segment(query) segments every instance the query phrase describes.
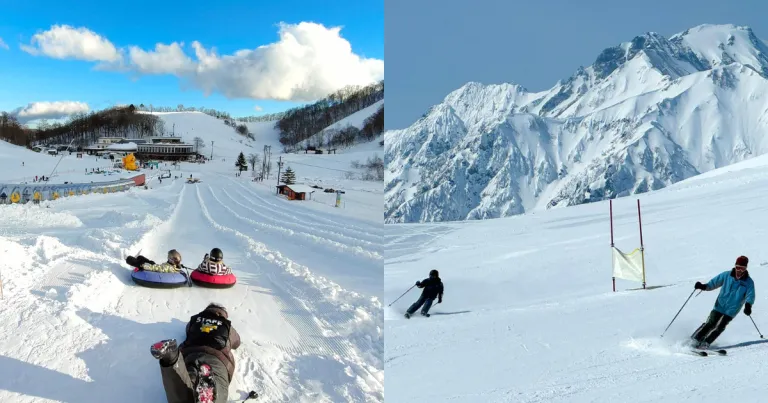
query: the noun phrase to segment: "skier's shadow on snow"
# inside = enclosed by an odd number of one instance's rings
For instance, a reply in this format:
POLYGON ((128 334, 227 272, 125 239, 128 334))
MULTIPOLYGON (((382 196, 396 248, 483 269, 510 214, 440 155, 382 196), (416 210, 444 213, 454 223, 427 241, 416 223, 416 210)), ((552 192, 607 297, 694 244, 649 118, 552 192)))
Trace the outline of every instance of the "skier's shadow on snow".
POLYGON ((718 348, 727 349, 742 347, 744 347, 766 343, 768 343, 768 340, 753 340, 755 341, 750 341, 731 345, 727 346, 718 346, 718 348))
MULTIPOLYGON (((113 315, 97 313, 84 309, 77 312, 78 316, 103 333, 108 339, 87 350, 74 354, 84 362, 80 364, 74 360, 70 363, 70 373, 82 371, 79 367, 83 364, 90 381, 79 379, 67 374, 13 358, 0 355, 0 367, 5 375, 0 377, 0 389, 21 394, 70 403, 104 402, 134 402, 139 401, 154 402, 165 401, 158 361, 149 354, 149 346, 156 341, 172 337, 183 342, 186 323, 176 319, 166 322, 144 324, 113 315)), ((66 352, 51 351, 46 358, 51 359, 58 355, 66 356, 66 352)), ((92 333, 97 329, 88 329, 92 333)))
POLYGON ((464 310, 466 311, 445 312, 430 312, 430 315, 449 315, 462 314, 472 312, 468 310, 464 310))

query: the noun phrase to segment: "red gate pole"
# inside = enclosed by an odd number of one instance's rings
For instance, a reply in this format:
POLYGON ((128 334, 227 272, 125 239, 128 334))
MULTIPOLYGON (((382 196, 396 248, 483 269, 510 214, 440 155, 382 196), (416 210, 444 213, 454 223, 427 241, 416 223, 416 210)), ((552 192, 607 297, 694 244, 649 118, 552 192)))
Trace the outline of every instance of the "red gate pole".
POLYGON ((647 288, 646 287, 645 267, 644 264, 644 246, 643 242, 642 223, 641 218, 640 201, 638 198, 637 201, 638 215, 639 223, 640 239, 641 245, 641 249, 640 247, 641 253, 642 264, 643 276, 643 289, 647 288))
MULTIPOLYGON (((613 231, 612 210, 612 199, 610 199, 609 202, 609 207, 610 225, 610 229, 611 243, 610 245, 612 250, 611 251, 613 257, 614 239, 613 231)), ((615 280, 615 276, 612 276, 613 290, 614 293, 616 291, 615 280)))

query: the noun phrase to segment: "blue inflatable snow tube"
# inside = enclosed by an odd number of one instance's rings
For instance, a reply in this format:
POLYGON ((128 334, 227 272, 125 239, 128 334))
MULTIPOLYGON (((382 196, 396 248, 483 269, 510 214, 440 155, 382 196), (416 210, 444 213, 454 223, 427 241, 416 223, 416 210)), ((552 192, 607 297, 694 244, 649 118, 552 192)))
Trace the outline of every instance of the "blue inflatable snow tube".
POLYGON ((169 273, 148 271, 135 268, 132 274, 132 278, 135 283, 144 287, 157 288, 175 288, 187 285, 188 281, 187 275, 183 272, 175 273, 169 273))

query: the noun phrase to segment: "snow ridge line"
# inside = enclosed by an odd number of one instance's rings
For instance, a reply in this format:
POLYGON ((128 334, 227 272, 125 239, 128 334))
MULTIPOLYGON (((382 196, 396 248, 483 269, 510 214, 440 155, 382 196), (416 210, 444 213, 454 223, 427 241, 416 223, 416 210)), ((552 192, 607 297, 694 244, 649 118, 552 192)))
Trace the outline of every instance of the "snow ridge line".
MULTIPOLYGON (((214 199, 227 209, 234 215, 241 219, 249 222, 255 225, 269 230, 282 232, 292 236, 301 237, 325 246, 330 246, 343 251, 349 251, 350 253, 374 260, 380 260, 383 258, 379 253, 366 250, 358 246, 352 246, 305 232, 292 230, 287 228, 258 222, 249 218, 241 216, 228 207, 212 192, 214 199)), ((223 188, 222 192, 236 204, 257 214, 262 215, 255 210, 240 203, 235 199, 223 188)))
MULTIPOLYGON (((335 357, 347 361, 347 365, 356 366, 356 372, 363 372, 366 379, 358 379, 358 383, 374 384, 375 391, 366 395, 377 402, 383 401, 383 307, 376 297, 365 297, 352 291, 346 290, 329 280, 311 273, 309 269, 283 256, 277 251, 271 250, 261 243, 234 229, 217 224, 211 216, 203 200, 198 186, 196 192, 203 214, 213 227, 221 231, 233 233, 247 242, 249 248, 264 259, 281 267, 289 274, 302 280, 320 296, 325 297, 323 302, 333 306, 337 312, 355 311, 355 319, 348 324, 346 329, 341 329, 345 334, 334 333, 349 349, 349 357, 335 357), (375 329, 361 328, 361 322, 368 322, 367 326, 375 329)), ((313 314, 322 313, 322 310, 308 308, 313 314)), ((319 324, 330 325, 327 321, 321 321, 319 324)), ((325 337, 335 337, 330 334, 325 337)))
POLYGON ((263 197, 242 183, 238 181, 225 176, 225 178, 240 186, 249 193, 263 202, 265 206, 270 205, 272 211, 278 213, 296 218, 301 217, 301 221, 306 220, 313 221, 315 225, 335 229, 341 228, 350 232, 354 232, 359 234, 371 236, 380 236, 381 229, 371 226, 366 229, 353 225, 339 223, 333 220, 321 217, 317 214, 307 213, 294 210, 293 211, 277 204, 268 201, 263 197))
MULTIPOLYGON (((338 241, 343 242, 347 241, 350 245, 354 243, 357 246, 380 246, 379 244, 369 241, 353 237, 343 234, 337 232, 318 229, 313 227, 318 224, 312 224, 311 227, 314 233, 326 234, 327 239, 334 240, 330 238, 338 238, 338 241)), ((235 192, 256 207, 262 207, 263 205, 258 204, 239 191, 235 190, 235 192)), ((279 220, 275 218, 260 212, 256 210, 252 209, 258 215, 274 222, 279 220)), ((284 221, 281 225, 289 225, 293 227, 297 227, 301 229, 302 227, 297 224, 290 224, 284 221)), ((288 217, 295 220, 298 217, 280 213, 283 217, 288 217)), ((308 226, 304 226, 305 229, 308 226)))

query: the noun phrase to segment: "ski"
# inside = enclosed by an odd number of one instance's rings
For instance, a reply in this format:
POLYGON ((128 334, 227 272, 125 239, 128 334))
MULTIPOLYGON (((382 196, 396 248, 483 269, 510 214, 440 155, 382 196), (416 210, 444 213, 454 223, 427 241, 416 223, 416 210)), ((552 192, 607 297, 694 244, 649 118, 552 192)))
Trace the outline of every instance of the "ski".
POLYGON ((723 356, 727 356, 727 351, 723 349, 713 350, 709 350, 705 351, 693 349, 689 351, 696 355, 704 357, 708 356, 710 352, 723 356))
POLYGON ((710 350, 714 352, 715 352, 720 355, 724 355, 723 356, 727 355, 727 350, 723 349, 720 349, 716 350, 710 350))

